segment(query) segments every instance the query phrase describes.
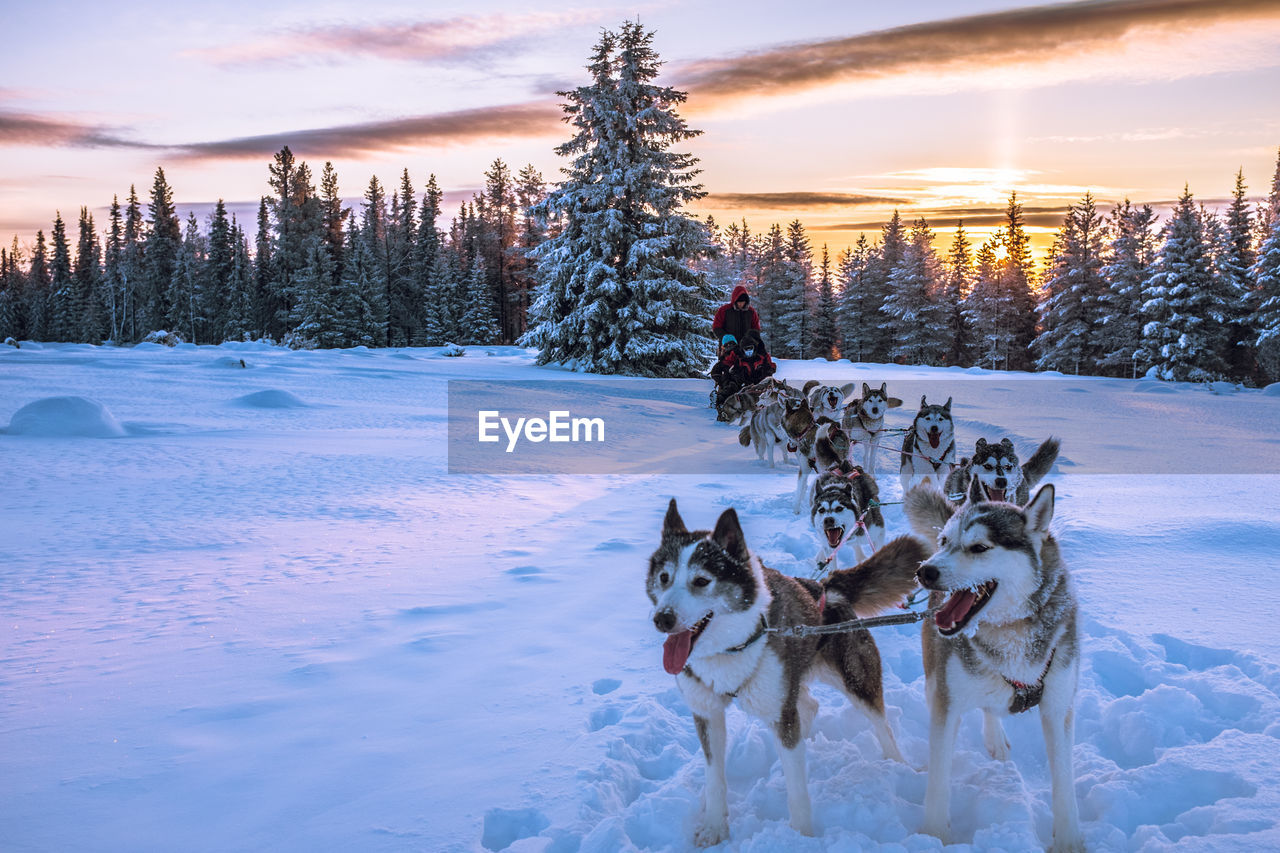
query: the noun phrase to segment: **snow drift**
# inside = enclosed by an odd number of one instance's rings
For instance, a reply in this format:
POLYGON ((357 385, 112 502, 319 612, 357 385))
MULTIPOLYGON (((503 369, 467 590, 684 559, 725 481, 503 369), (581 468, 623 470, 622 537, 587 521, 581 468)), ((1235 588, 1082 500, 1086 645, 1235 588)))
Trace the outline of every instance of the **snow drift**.
POLYGON ((6 432, 11 435, 54 437, 75 437, 114 438, 126 435, 126 431, 107 408, 102 403, 79 396, 59 396, 37 400, 24 406, 12 415, 6 432))

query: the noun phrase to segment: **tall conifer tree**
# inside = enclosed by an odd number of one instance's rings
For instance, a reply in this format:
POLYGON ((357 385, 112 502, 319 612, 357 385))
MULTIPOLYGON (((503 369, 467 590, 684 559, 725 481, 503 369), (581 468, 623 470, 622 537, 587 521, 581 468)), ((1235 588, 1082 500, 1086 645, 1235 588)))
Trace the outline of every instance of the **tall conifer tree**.
POLYGON ((712 303, 703 278, 690 268, 690 261, 709 251, 703 225, 683 212, 684 205, 703 196, 694 157, 669 149, 696 136, 675 110, 686 98, 686 93, 653 84, 660 66, 650 33, 638 23, 626 22, 619 32, 603 32, 588 66, 592 83, 562 94, 566 117, 576 133, 556 151, 572 160, 562 185, 549 196, 542 209, 548 217, 563 215, 564 230, 538 249, 541 285, 532 312, 537 323, 522 341, 539 349, 539 363, 562 362, 577 369, 606 373, 664 376, 693 376, 705 370, 714 349, 709 338, 712 303))

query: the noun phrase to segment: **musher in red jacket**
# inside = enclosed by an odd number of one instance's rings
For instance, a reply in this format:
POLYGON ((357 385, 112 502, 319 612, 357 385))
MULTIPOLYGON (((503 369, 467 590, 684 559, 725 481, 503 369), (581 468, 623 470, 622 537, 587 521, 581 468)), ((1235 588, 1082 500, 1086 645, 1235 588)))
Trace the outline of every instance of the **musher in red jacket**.
MULTIPOLYGON (((712 333, 719 342, 727 335, 732 335, 736 341, 742 341, 747 332, 754 330, 759 332, 761 328, 759 317, 755 309, 750 306, 750 297, 745 286, 739 285, 733 289, 730 302, 720 306, 713 318, 712 333)), ((721 344, 716 357, 721 358, 725 355, 725 346, 721 344)))

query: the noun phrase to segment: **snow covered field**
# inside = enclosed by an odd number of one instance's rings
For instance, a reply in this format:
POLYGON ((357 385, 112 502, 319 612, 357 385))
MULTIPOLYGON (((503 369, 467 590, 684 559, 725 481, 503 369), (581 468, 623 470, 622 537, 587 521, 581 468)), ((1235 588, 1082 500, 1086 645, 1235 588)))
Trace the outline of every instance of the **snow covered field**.
MULTIPOLYGON (((0 457, 6 477, 0 505, 0 850, 501 850, 548 852, 687 849, 696 820, 704 770, 691 719, 661 661, 661 637, 651 626, 642 577, 670 496, 690 523, 708 527, 726 505, 738 507, 750 545, 774 568, 806 575, 816 546, 805 522, 789 512, 795 469, 767 470, 705 406, 705 391, 684 410, 690 455, 723 475, 449 475, 446 462, 446 380, 591 380, 533 366, 524 350, 478 347, 455 359, 432 350, 298 352, 248 345, 106 348, 83 345, 0 347, 0 457)), ((961 452, 977 438, 1011 435, 1024 453, 1051 432, 1064 437, 1055 523, 1082 600, 1084 647, 1075 754, 1083 832, 1094 850, 1255 850, 1280 848, 1280 648, 1272 589, 1280 578, 1280 398, 1258 392, 1110 380, 1066 379, 1017 394, 1025 375, 784 361, 786 377, 926 382, 954 396, 961 452)), ((730 850, 939 850, 938 841, 918 834, 925 782, 926 716, 917 628, 880 630, 890 719, 910 766, 884 761, 864 718, 824 687, 808 765, 819 838, 799 838, 788 827, 783 779, 766 730, 730 711, 730 850)), ((977 714, 962 724, 951 819, 963 849, 1024 851, 1049 841, 1048 776, 1036 713, 1009 720, 1012 762, 987 757, 977 714)), ((898 508, 887 508, 890 535, 907 530, 898 508)), ((881 477, 884 500, 897 498, 896 477, 881 477)), ((909 400, 890 425, 905 425, 916 400, 909 400)))

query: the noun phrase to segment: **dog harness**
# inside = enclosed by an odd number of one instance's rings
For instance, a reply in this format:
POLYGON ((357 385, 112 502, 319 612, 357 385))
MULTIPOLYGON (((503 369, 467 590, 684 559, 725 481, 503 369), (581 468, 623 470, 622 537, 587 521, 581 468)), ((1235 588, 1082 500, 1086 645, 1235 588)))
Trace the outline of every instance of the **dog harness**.
POLYGON ((1042 697, 1045 679, 1053 662, 1056 652, 1056 646, 1051 652, 1043 670, 1035 684, 1029 684, 1011 679, 1001 673, 1001 676, 1014 691, 1009 710, 1012 715, 1024 712, 1038 705, 1042 697))
POLYGON ((809 427, 793 440, 788 442, 788 451, 794 453, 799 451, 799 442, 813 430, 816 425, 816 421, 810 423, 809 427))

